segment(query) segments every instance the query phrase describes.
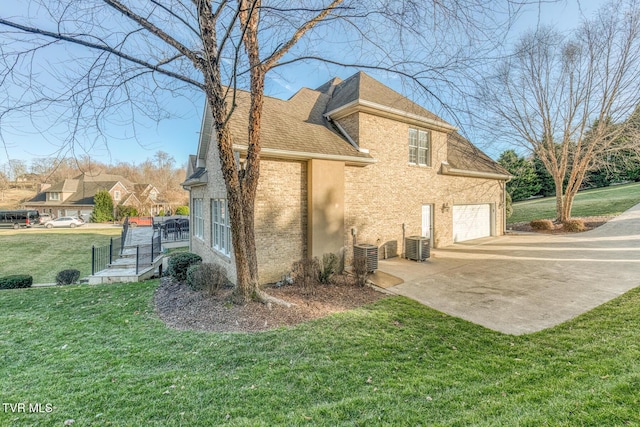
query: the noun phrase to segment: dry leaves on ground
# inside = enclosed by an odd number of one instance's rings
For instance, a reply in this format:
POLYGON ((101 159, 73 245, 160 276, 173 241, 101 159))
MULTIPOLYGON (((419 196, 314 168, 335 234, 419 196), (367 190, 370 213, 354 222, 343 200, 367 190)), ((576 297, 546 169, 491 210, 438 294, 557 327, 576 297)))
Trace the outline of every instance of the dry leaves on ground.
POLYGON ((157 312, 161 320, 171 328, 182 330, 192 330, 222 332, 248 332, 266 330, 283 326, 290 326, 338 312, 349 310, 373 302, 387 295, 368 287, 358 287, 342 276, 338 284, 318 284, 313 295, 304 295, 300 287, 293 285, 265 288, 266 292, 273 296, 295 304, 292 308, 274 305, 270 306, 256 302, 251 302, 245 305, 235 305, 230 302, 231 289, 225 289, 215 296, 209 296, 204 292, 191 290, 188 286, 175 282, 169 278, 163 278, 155 293, 154 300, 157 312))

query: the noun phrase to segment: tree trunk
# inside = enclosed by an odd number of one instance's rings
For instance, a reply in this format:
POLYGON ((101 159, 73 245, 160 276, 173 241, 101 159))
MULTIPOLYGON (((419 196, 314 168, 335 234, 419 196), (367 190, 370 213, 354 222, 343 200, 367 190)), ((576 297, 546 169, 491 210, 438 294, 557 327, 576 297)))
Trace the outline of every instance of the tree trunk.
POLYGON ((553 179, 554 179, 556 198, 556 221, 560 221, 560 222, 564 221, 564 201, 565 203, 563 192, 563 177, 556 174, 554 174, 553 179))

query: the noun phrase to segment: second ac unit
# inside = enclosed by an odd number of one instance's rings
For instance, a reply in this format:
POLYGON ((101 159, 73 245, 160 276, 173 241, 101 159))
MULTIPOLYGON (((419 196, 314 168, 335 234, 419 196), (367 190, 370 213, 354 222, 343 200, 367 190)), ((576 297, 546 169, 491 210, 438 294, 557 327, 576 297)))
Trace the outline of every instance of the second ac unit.
POLYGON ((405 238, 405 254, 406 258, 418 261, 422 261, 430 257, 430 239, 426 237, 420 236, 410 236, 405 238))

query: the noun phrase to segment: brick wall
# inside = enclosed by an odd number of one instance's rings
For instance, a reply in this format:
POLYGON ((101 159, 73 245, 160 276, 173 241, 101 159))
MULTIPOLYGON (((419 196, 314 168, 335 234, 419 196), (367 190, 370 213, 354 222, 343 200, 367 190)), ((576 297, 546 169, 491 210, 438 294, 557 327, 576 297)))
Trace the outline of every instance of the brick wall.
POLYGON ((268 283, 280 280, 283 274, 290 270, 292 263, 306 256, 307 238, 307 162, 268 160, 264 158, 261 162, 261 169, 255 208, 256 241, 260 279, 260 283, 268 283))
MULTIPOLYGON (((306 220, 307 216, 306 183, 306 162, 298 162, 271 160, 262 158, 260 176, 255 205, 255 232, 260 280, 262 284, 280 280, 283 274, 290 270, 291 264, 306 255, 306 220)), ((220 169, 219 161, 213 154, 207 158, 207 166, 209 185, 205 187, 194 187, 191 192, 191 198, 203 198, 204 239, 192 236, 190 250, 202 256, 204 261, 219 264, 226 268, 229 280, 235 283, 236 271, 233 253, 228 257, 213 249, 211 241, 211 199, 226 198, 226 190, 220 169)), ((190 218, 193 225, 193 210, 190 218)), ((210 153, 216 152, 215 147, 210 153)))
POLYGON ((433 228, 433 244, 436 248, 453 244, 452 209, 453 204, 492 203, 496 205, 496 233, 501 235, 503 228, 501 181, 494 180, 449 176, 440 174, 440 164, 447 159, 447 138, 445 132, 431 131, 432 145, 431 166, 409 165, 408 160, 408 132, 410 125, 360 112, 358 120, 348 117, 339 122, 345 129, 349 129, 350 135, 359 141, 362 148, 369 149, 370 153, 378 162, 365 168, 345 167, 345 244, 348 261, 351 256, 352 239, 350 231, 353 226, 358 230, 357 239, 359 243, 368 243, 380 246, 397 240, 398 252, 402 252, 403 222, 406 226, 405 236, 422 234, 422 205, 432 205, 433 228), (449 207, 448 211, 441 208, 445 202, 449 207))

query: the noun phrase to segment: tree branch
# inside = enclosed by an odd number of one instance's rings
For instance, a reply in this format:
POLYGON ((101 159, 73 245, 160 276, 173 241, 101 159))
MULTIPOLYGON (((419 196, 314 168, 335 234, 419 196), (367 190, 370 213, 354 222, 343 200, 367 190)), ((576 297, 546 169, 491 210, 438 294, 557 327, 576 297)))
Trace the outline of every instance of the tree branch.
POLYGON ((174 78, 194 86, 201 90, 204 89, 203 84, 192 79, 184 75, 173 72, 139 59, 106 45, 97 44, 88 41, 58 33, 48 31, 33 27, 26 26, 0 18, 0 25, 4 25, 24 32, 71 43, 92 49, 107 52, 125 60, 129 62, 137 64, 164 75, 174 78))

